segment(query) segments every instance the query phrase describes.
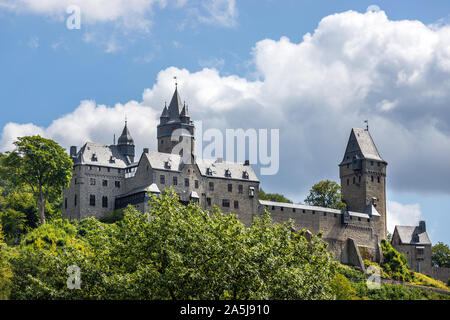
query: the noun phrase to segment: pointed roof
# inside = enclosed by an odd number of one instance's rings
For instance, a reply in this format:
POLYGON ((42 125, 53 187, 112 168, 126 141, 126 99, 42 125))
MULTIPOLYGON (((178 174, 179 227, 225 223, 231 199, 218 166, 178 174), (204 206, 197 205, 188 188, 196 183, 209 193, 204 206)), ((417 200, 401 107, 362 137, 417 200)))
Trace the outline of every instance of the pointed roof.
POLYGON ((381 157, 370 134, 368 130, 363 129, 359 128, 352 128, 351 132, 343 159, 341 164, 352 162, 354 156, 358 157, 358 158, 374 160, 385 162, 381 157))
POLYGON ((396 225, 395 228, 394 233, 398 233, 400 240, 401 244, 425 245, 431 245, 431 242, 429 237, 426 231, 421 230, 418 226, 404 226, 396 225))
POLYGON ((189 114, 188 110, 188 106, 186 105, 184 105, 180 115, 182 117, 190 117, 189 114))
POLYGON ((169 113, 166 104, 161 115, 161 118, 167 118, 169 117, 169 113))
POLYGON ((179 119, 182 108, 183 107, 181 101, 177 88, 175 88, 175 91, 172 98, 168 108, 168 111, 170 120, 177 120, 179 119))
POLYGON ((125 121, 125 125, 121 135, 118 140, 118 145, 130 144, 133 145, 134 143, 134 141, 128 129, 127 125, 127 121, 125 121))

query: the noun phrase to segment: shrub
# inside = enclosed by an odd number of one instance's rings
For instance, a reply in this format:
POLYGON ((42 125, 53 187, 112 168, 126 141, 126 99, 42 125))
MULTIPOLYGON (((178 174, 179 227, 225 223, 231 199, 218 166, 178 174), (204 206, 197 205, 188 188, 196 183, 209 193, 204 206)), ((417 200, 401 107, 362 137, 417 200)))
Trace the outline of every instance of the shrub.
POLYGON ((381 240, 381 244, 383 255, 383 262, 381 265, 386 273, 393 279, 404 281, 411 281, 413 278, 413 273, 409 269, 405 255, 401 254, 392 247, 390 243, 385 240, 381 240))
POLYGON ((333 292, 335 296, 336 300, 350 300, 355 298, 356 291, 355 290, 352 286, 350 282, 345 276, 341 274, 337 274, 333 280, 332 279, 331 285, 333 292))

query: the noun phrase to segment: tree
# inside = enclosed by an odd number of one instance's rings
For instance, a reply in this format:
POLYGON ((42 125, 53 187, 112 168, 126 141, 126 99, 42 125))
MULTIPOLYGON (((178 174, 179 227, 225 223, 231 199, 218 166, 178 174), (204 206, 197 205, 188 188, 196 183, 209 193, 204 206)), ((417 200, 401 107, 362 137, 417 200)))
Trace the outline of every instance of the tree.
POLYGON ((23 239, 19 248, 19 254, 10 261, 14 271, 12 299, 234 299, 331 299, 333 295, 330 283, 335 275, 335 265, 324 241, 319 236, 313 236, 309 242, 300 232, 295 232, 292 223, 274 224, 268 214, 257 218, 249 227, 244 226, 235 215, 222 213, 217 207, 211 212, 204 212, 198 204, 181 205, 176 194, 168 192, 157 198, 152 196, 150 213, 143 214, 130 206, 125 211, 123 220, 110 224, 102 223, 94 218, 70 223, 66 220, 55 220, 34 230, 23 239), (81 272, 81 290, 71 290, 67 288, 67 266, 77 265, 81 272))
POLYGON ((52 140, 46 139, 39 136, 27 136, 19 138, 14 144, 17 148, 12 152, 8 152, 6 157, 2 161, 3 165, 16 185, 27 185, 33 191, 39 211, 41 225, 46 223, 45 209, 46 205, 50 198, 57 199, 60 195, 64 187, 69 185, 73 163, 62 147, 52 140))
POLYGON ((292 201, 286 198, 283 195, 275 193, 276 194, 269 193, 265 193, 261 187, 258 196, 260 200, 264 200, 278 202, 288 203, 292 203, 292 201))
POLYGON ((437 244, 431 247, 432 255, 431 260, 432 258, 432 263, 434 266, 441 267, 445 267, 450 268, 450 250, 449 246, 441 242, 438 242, 437 244))
POLYGON ((305 203, 309 205, 331 208, 342 210, 347 206, 341 201, 340 186, 336 182, 328 180, 324 180, 317 183, 311 188, 309 194, 305 200, 305 203))

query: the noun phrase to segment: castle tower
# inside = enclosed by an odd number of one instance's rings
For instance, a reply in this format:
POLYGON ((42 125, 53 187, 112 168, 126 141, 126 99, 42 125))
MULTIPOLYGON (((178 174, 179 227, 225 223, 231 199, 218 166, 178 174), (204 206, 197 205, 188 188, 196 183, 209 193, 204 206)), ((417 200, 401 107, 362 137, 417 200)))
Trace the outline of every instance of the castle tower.
POLYGON ((192 156, 194 153, 194 131, 195 129, 193 123, 190 119, 187 105, 181 103, 181 100, 176 86, 176 88, 172 98, 169 107, 165 106, 160 118, 160 123, 157 127, 158 152, 169 153, 178 153, 183 156, 182 151, 179 150, 181 145, 188 149, 192 156), (178 138, 172 141, 172 136, 178 136, 178 138), (176 150, 173 148, 177 146, 176 150))
POLYGON ((121 135, 118 140, 118 144, 117 144, 119 152, 124 155, 128 157, 130 163, 134 162, 135 152, 135 148, 134 141, 127 127, 127 121, 125 121, 125 125, 121 135))
POLYGON ((386 170, 387 162, 382 159, 367 128, 367 129, 352 128, 343 160, 339 165, 340 172, 342 199, 347 205, 348 211, 365 212, 371 212, 372 204, 380 215, 381 230, 380 234, 382 238, 386 238, 386 170))

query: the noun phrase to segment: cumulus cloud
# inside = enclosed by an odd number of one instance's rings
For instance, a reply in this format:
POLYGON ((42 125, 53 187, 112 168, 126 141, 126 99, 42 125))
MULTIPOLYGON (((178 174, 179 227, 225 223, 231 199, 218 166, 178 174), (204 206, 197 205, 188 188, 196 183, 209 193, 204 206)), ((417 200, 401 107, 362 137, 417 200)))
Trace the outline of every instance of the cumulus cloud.
MULTIPOLYGON (((338 181, 338 164, 342 159, 351 127, 363 127, 363 120, 369 119, 371 133, 382 156, 388 163, 388 189, 450 193, 450 182, 442 177, 450 176, 450 108, 450 29, 449 25, 427 26, 419 21, 391 21, 383 11, 360 13, 350 11, 324 17, 312 34, 307 33, 299 43, 284 37, 278 40, 266 39, 257 43, 252 50, 256 81, 233 75, 224 77, 216 69, 206 68, 197 72, 171 67, 161 71, 153 87, 144 90, 142 102, 133 102, 109 108, 84 101, 73 113, 55 121, 49 128, 39 128, 65 145, 80 144, 87 139, 103 142, 111 141, 113 130, 120 131, 124 110, 129 108, 130 126, 136 141, 140 144, 154 146, 156 122, 165 100, 170 100, 173 90, 173 76, 177 76, 182 99, 188 104, 193 120, 204 120, 204 128, 280 128, 280 172, 275 176, 261 177, 263 189, 283 193, 301 202, 309 189, 318 180, 330 178, 338 181), (70 121, 78 129, 70 131, 66 129, 70 121), (87 104, 94 114, 83 113, 87 104), (134 112, 136 124, 131 124, 134 112)), ((11 137, 20 133, 18 123, 11 132, 8 126, 3 129, 2 148, 7 148, 11 137)))
POLYGON ((417 226, 422 214, 421 209, 419 204, 402 204, 398 202, 392 201, 387 201, 387 229, 392 235, 396 225, 411 226, 417 226))
POLYGON ((66 9, 70 6, 76 6, 81 9, 82 23, 92 24, 113 22, 118 23, 121 27, 137 29, 148 31, 152 23, 152 17, 156 8, 163 9, 167 8, 182 9, 189 7, 198 13, 197 19, 202 23, 215 24, 227 27, 235 26, 238 11, 234 0, 125 0, 48 0, 44 1, 40 0, 0 0, 0 8, 17 12, 25 12, 43 15, 63 20, 67 13, 66 9))

